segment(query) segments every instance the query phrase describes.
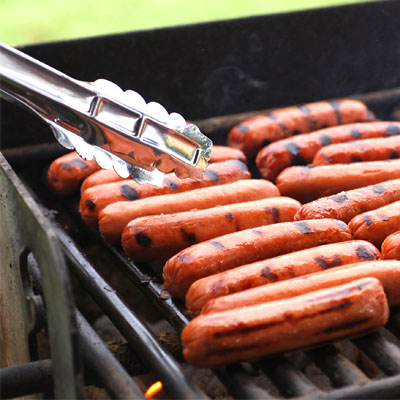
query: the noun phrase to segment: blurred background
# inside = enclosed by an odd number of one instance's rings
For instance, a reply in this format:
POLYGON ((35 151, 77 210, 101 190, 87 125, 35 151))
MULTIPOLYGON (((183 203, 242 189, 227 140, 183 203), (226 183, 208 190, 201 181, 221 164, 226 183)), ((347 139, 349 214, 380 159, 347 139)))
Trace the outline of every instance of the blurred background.
POLYGON ((366 2, 366 0, 250 0, 115 0, 108 1, 90 0, 0 0, 0 40, 11 45, 18 45, 91 36, 146 29, 249 16, 292 11, 320 7, 327 7, 344 4, 366 2))

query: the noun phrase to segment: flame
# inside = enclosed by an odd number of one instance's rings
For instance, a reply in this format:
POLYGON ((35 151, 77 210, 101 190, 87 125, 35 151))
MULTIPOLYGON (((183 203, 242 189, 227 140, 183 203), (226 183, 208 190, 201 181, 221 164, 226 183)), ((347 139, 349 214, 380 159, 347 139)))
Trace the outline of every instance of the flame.
POLYGON ((158 381, 154 383, 146 390, 145 397, 149 399, 156 395, 162 390, 163 386, 161 381, 158 381))

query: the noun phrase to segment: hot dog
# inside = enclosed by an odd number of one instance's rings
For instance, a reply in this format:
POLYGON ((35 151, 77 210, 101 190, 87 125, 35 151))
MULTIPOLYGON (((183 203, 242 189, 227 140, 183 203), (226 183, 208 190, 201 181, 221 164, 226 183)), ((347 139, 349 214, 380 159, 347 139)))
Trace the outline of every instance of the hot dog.
POLYGON ((241 307, 245 307, 292 297, 320 289, 336 286, 367 277, 373 277, 378 279, 382 282, 388 301, 391 306, 395 306, 400 304, 400 292, 399 288, 400 276, 400 262, 392 260, 384 260, 380 261, 368 261, 341 266, 325 271, 313 273, 295 278, 274 283, 267 284, 240 292, 216 298, 208 301, 202 310, 202 313, 216 313, 241 307))
POLYGON ((158 215, 167 212, 171 213, 210 208, 215 206, 242 202, 261 199, 269 197, 275 197, 280 195, 279 190, 269 181, 254 179, 247 179, 223 185, 191 190, 183 193, 169 194, 142 199, 131 202, 119 202, 111 204, 99 212, 99 229, 104 239, 112 243, 119 243, 123 229, 132 219, 150 215, 158 215))
POLYGON ((374 161, 400 158, 400 136, 393 136, 395 137, 362 140, 358 141, 339 144, 334 144, 323 148, 316 153, 313 161, 313 165, 326 165, 340 163, 346 163, 366 161, 374 161))
POLYGON ((183 355, 188 362, 200 367, 212 367, 223 364, 254 359, 296 349, 304 349, 337 340, 367 333, 384 326, 389 316, 389 309, 382 285, 377 279, 367 278, 327 289, 319 290, 288 299, 206 315, 201 315, 190 322, 182 332, 183 355))
POLYGON ((178 213, 144 217, 133 220, 126 226, 122 234, 122 244, 126 255, 138 262, 144 262, 158 260, 164 261, 181 250, 191 245, 226 234, 258 226, 282 222, 293 221, 294 215, 300 207, 300 203, 295 200, 284 197, 275 197, 266 199, 242 203, 226 205, 203 210, 196 210, 178 213), (143 237, 147 238, 144 242, 143 237))
MULTIPOLYGON (((261 176, 265 179, 274 180, 279 173, 284 169, 292 165, 305 165, 311 163, 318 150, 333 143, 339 143, 348 142, 354 140, 360 140, 360 142, 354 142, 353 147, 360 143, 359 148, 361 148, 362 139, 371 138, 380 138, 396 134, 400 136, 400 122, 371 122, 369 123, 358 123, 332 127, 319 130, 311 133, 307 133, 275 142, 263 148, 258 154, 256 160, 256 164, 261 176)), ((387 156, 377 156, 377 153, 381 154, 383 152, 378 147, 374 147, 373 156, 369 155, 370 159, 364 154, 365 159, 359 159, 359 161, 371 161, 383 159, 389 159, 393 151, 388 150, 388 145, 385 146, 387 156)), ((400 150, 400 137, 395 138, 400 150)), ((352 162, 350 156, 350 161, 344 160, 343 163, 352 162)), ((317 162, 313 165, 319 165, 317 162)))
POLYGON ((304 204, 294 218, 297 220, 326 218, 332 218, 339 219, 347 223, 358 214, 378 208, 396 201, 400 200, 400 179, 398 179, 347 191, 341 192, 337 194, 326 197, 322 197, 310 203, 304 204))
POLYGON ((232 128, 228 135, 228 144, 243 151, 248 156, 255 156, 258 151, 263 147, 271 143, 299 133, 311 132, 325 127, 367 121, 372 121, 375 119, 373 115, 362 102, 353 100, 340 100, 338 101, 309 103, 304 105, 284 108, 276 110, 266 115, 260 115, 244 121, 232 128))
POLYGON ((382 249, 382 254, 383 258, 388 259, 395 259, 400 260, 400 230, 390 235, 383 241, 381 249, 382 249))
POLYGON ((208 300, 234 293, 269 283, 280 281, 307 274, 361 261, 380 259, 380 254, 377 248, 367 241, 350 241, 325 245, 295 252, 249 264, 200 279, 191 285, 186 296, 186 305, 191 315, 197 315, 208 300))
MULTIPOLYGON (((160 187, 149 184, 140 184, 132 180, 123 180, 93 187, 86 190, 82 193, 80 201, 80 211, 82 218, 88 225, 93 227, 97 226, 97 219, 99 211, 108 205, 120 201, 135 200, 163 194, 167 194, 183 192, 199 188, 224 184, 242 179, 249 179, 251 175, 245 164, 240 161, 234 160, 230 160, 224 162, 212 164, 207 168, 202 181, 198 181, 190 178, 180 179, 173 173, 166 174, 160 187)), ((168 213, 168 210, 163 211, 168 213)))
POLYGON ((80 185, 84 178, 85 178, 94 172, 100 169, 99 165, 97 164, 95 160, 85 160, 79 156, 76 152, 72 152, 60 157, 53 161, 48 170, 48 181, 51 187, 57 192, 63 195, 71 195, 78 191, 80 185))
POLYGON ((312 201, 320 197, 338 193, 342 191, 349 190, 390 180, 400 178, 400 160, 363 162, 349 164, 338 164, 327 166, 306 167, 302 166, 294 167, 290 167, 281 172, 276 180, 276 184, 283 195, 294 198, 303 203, 312 201))
POLYGON ((350 221, 349 226, 354 238, 366 240, 378 246, 380 246, 387 236, 395 232, 400 229, 400 201, 398 201, 365 213, 359 214, 350 221))
POLYGON ((259 227, 229 234, 204 242, 195 245, 182 251, 168 260, 164 267, 163 273, 165 286, 172 296, 183 299, 190 285, 198 279, 236 267, 260 260, 303 249, 325 244, 350 240, 351 236, 347 225, 341 221, 329 219, 280 223, 259 227))
MULTIPOLYGON (((227 146, 223 146, 213 145, 211 151, 209 163, 217 163, 232 160, 237 160, 247 164, 247 160, 245 154, 238 149, 235 149, 227 146)), ((131 180, 131 177, 126 178, 122 178, 118 175, 117 175, 113 169, 107 170, 100 169, 100 170, 87 177, 83 182, 81 186, 81 191, 82 193, 87 189, 93 186, 124 180, 131 180)))

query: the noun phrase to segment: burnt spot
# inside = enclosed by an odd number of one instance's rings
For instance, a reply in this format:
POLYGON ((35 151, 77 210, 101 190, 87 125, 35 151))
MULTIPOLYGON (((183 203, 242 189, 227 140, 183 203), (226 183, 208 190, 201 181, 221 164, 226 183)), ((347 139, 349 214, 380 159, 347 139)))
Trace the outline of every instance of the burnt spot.
POLYGON ((228 331, 230 330, 225 330, 218 332, 217 331, 214 335, 215 338, 219 338, 228 336, 237 335, 247 335, 252 332, 265 329, 271 327, 280 323, 279 321, 272 321, 274 322, 269 322, 262 324, 254 326, 250 326, 241 328, 234 327, 234 330, 228 331))
POLYGON ((167 178, 164 182, 165 185, 169 188, 173 190, 178 190, 178 185, 174 182, 168 179, 167 178))
POLYGON ((373 318, 371 317, 365 317, 341 324, 336 325, 326 329, 321 332, 323 334, 330 334, 338 331, 351 329, 358 326, 362 325, 368 322, 373 318))
POLYGON ((330 306, 330 311, 337 311, 349 308, 353 303, 352 302, 348 300, 335 305, 331 307, 330 306))
POLYGON ((295 143, 291 142, 284 145, 284 147, 292 157, 291 161, 291 165, 303 165, 307 164, 307 163, 301 155, 301 150, 299 146, 295 143))
POLYGON ((262 269, 261 274, 262 277, 267 279, 271 282, 275 282, 279 280, 278 276, 274 273, 271 270, 268 266, 267 266, 262 269))
POLYGON ((301 131, 296 129, 297 130, 293 130, 292 133, 292 135, 297 135, 301 133, 301 131))
POLYGON ((258 236, 264 237, 263 236, 262 231, 258 229, 253 229, 252 232, 258 236))
POLYGON ((361 132, 360 130, 356 128, 352 128, 350 133, 353 138, 355 139, 359 139, 361 136, 361 132))
POLYGON ((181 228, 181 233, 183 238, 185 242, 191 245, 197 243, 195 234, 194 233, 190 233, 185 230, 186 229, 181 228))
POLYGON ((321 268, 325 270, 325 269, 329 269, 331 266, 324 258, 320 257, 315 257, 314 259, 321 268))
POLYGON ((218 295, 220 292, 221 288, 225 286, 225 280, 224 276, 222 276, 216 280, 212 285, 211 290, 214 295, 218 295))
POLYGON ((63 163, 62 165, 62 169, 67 170, 67 171, 72 169, 73 167, 68 163, 63 163))
POLYGON ((322 145, 322 146, 326 146, 332 144, 332 140, 331 139, 328 135, 324 134, 323 133, 320 137, 320 141, 322 145))
POLYGON ((87 167, 87 165, 82 159, 78 158, 74 158, 72 162, 77 166, 82 169, 86 169, 87 167))
POLYGON ((359 258, 363 260, 372 260, 376 259, 376 255, 368 250, 365 246, 361 246, 361 245, 356 248, 356 253, 359 258))
POLYGON ((124 184, 122 185, 121 186, 120 191, 123 196, 129 200, 136 200, 140 198, 140 196, 137 190, 130 186, 125 184, 124 184))
POLYGON ((351 160, 353 161, 351 162, 360 162, 364 161, 359 157, 357 156, 353 156, 351 160))
POLYGON ((228 212, 226 214, 225 212, 225 217, 227 221, 231 222, 233 220, 233 216, 232 213, 228 212))
POLYGON ((390 154, 389 158, 391 159, 395 159, 399 158, 399 156, 398 152, 394 151, 390 154))
POLYGON ((339 125, 343 124, 343 121, 342 116, 340 110, 340 103, 337 101, 330 101, 329 103, 331 106, 335 114, 337 120, 337 124, 339 125))
POLYGON ((348 199, 346 195, 347 194, 342 193, 337 195, 331 196, 331 199, 337 203, 341 204, 346 202, 348 199))
POLYGON ((265 114, 268 115, 266 116, 272 120, 277 121, 279 120, 278 116, 275 116, 277 115, 270 113, 265 114))
POLYGON ((89 210, 92 211, 94 210, 96 205, 95 204, 92 200, 86 200, 86 205, 89 210))
POLYGON ((136 241, 140 246, 144 247, 148 247, 150 246, 152 242, 149 236, 148 236, 142 232, 138 232, 137 234, 136 232, 136 241))
POLYGON ((246 172, 248 171, 248 169, 245 163, 239 160, 231 160, 231 164, 232 163, 240 169, 246 172))
POLYGON ((209 244, 214 247, 218 249, 224 249, 225 247, 221 242, 214 240, 215 241, 210 241, 209 244))
POLYGON ((381 221, 389 221, 390 219, 391 218, 386 215, 381 213, 378 213, 377 216, 381 221))
POLYGON ((342 265, 342 261, 340 257, 336 255, 335 255, 332 260, 330 264, 332 268, 333 267, 334 267, 342 265))
POLYGON ((274 207, 272 209, 272 214, 274 223, 278 223, 280 219, 280 212, 278 208, 274 207))
POLYGON ((392 136, 399 135, 400 133, 400 127, 396 125, 392 124, 390 124, 387 128, 386 130, 387 136, 392 136))
POLYGON ((311 109, 306 105, 300 105, 302 106, 298 106, 298 108, 301 112, 302 113, 306 115, 310 113, 311 113, 311 109))
POLYGON ((219 175, 215 171, 207 170, 206 168, 205 172, 205 176, 211 180, 211 181, 216 182, 219 180, 219 175))
POLYGON ((347 231, 348 229, 348 228, 347 224, 340 220, 336 220, 336 222, 339 228, 347 231))
POLYGON ((179 254, 178 256, 177 254, 177 259, 183 263, 188 264, 192 263, 193 261, 193 260, 189 255, 183 254, 179 254))
POLYGON ((372 220, 370 216, 366 215, 364 215, 363 218, 363 220, 368 226, 372 224, 373 221, 372 220))
POLYGON ((383 194, 385 191, 385 189, 383 185, 378 185, 380 184, 372 186, 372 189, 373 193, 378 194, 383 194))
POLYGON ((239 124, 237 127, 237 129, 240 130, 238 131, 242 133, 246 133, 250 130, 249 129, 248 125, 244 124, 239 124))
POLYGON ((309 225, 307 222, 303 221, 299 221, 293 223, 299 231, 303 234, 309 234, 313 232, 313 230, 309 225))

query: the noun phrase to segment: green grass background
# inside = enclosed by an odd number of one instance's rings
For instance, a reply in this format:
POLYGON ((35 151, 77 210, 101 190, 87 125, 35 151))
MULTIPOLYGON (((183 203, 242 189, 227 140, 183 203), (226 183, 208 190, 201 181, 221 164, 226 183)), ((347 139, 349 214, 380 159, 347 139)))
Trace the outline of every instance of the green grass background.
POLYGON ((17 45, 114 33, 216 20, 289 11, 319 7, 326 7, 349 3, 365 2, 365 0, 199 0, 99 0, 0 0, 0 40, 11 45, 17 45))

